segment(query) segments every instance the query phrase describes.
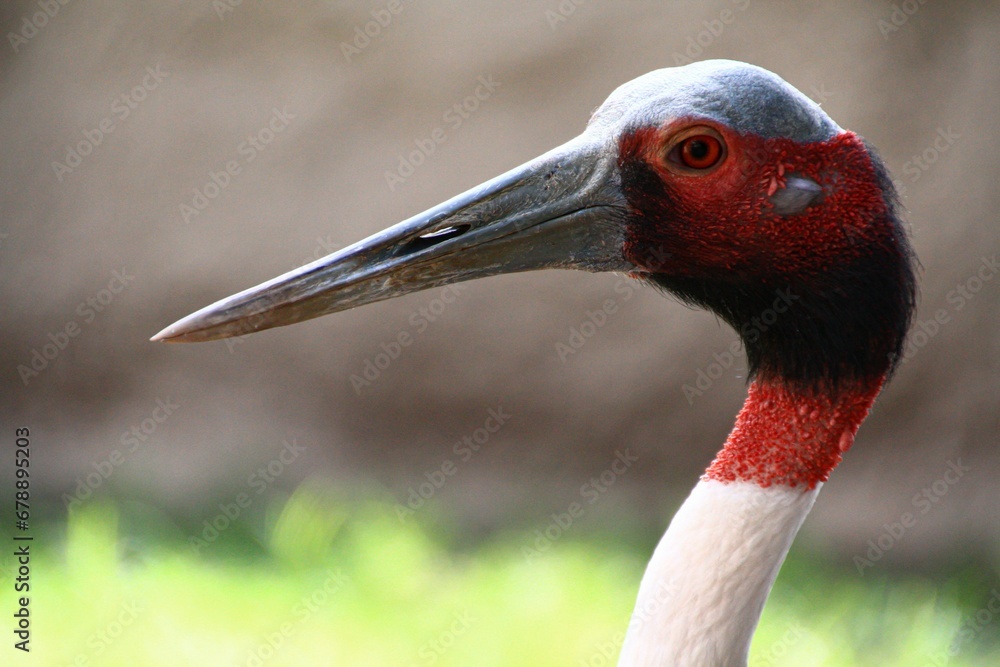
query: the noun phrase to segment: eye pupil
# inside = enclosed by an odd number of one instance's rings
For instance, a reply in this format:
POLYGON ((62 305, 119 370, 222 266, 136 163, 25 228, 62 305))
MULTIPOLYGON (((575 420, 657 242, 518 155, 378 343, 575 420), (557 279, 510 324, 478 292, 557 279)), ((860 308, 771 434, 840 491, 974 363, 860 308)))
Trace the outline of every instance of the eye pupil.
POLYGON ((695 139, 690 142, 688 146, 688 152, 690 156, 696 160, 702 160, 707 157, 709 150, 707 143, 699 139, 695 139))
POLYGON ((679 149, 679 162, 691 169, 706 170, 717 165, 723 156, 723 148, 721 140, 711 134, 699 134, 687 138, 680 142, 679 149))

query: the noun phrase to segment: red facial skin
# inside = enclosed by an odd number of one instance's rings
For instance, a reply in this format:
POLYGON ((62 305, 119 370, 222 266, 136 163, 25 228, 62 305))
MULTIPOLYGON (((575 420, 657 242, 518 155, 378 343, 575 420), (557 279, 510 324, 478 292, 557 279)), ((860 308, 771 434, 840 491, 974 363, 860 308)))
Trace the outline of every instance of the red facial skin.
MULTIPOLYGON (((739 134, 717 123, 700 119, 679 119, 659 128, 643 128, 628 135, 620 142, 619 167, 637 159, 644 161, 661 180, 664 192, 628 192, 633 220, 625 245, 625 256, 643 271, 696 279, 702 278, 761 281, 765 284, 832 287, 824 277, 831 266, 848 264, 873 244, 892 245, 893 228, 879 222, 885 219, 886 203, 866 147, 854 133, 844 132, 825 142, 802 144, 786 139, 769 139, 739 134), (710 128, 722 136, 727 151, 716 167, 696 172, 668 158, 679 137, 689 136, 691 127, 710 128), (792 215, 779 215, 770 200, 791 173, 810 178, 824 189, 821 197, 802 212, 792 215)), ((843 388, 835 395, 795 390, 777 378, 757 379, 750 385, 748 398, 724 447, 703 477, 722 482, 750 481, 765 487, 776 485, 810 489, 825 481, 851 444, 885 379, 881 378, 843 388)))
POLYGON ((791 390, 781 383, 756 380, 750 385, 748 397, 736 420, 736 424, 724 447, 707 470, 702 479, 726 482, 751 481, 765 488, 774 485, 809 488, 825 481, 852 444, 858 428, 867 415, 881 387, 882 382, 838 394, 835 398, 824 394, 805 394, 791 390))
POLYGON ((637 158, 643 160, 659 175, 669 199, 669 209, 658 211, 655 203, 633 209, 633 213, 646 218, 650 224, 632 225, 625 246, 625 256, 641 268, 691 278, 717 277, 730 271, 734 278, 774 276, 775 280, 820 274, 829 263, 850 261, 859 245, 888 242, 891 229, 870 224, 884 214, 886 206, 869 156, 860 138, 848 131, 824 142, 802 144, 786 139, 769 139, 739 134, 722 125, 701 119, 680 119, 659 128, 642 128, 621 139, 618 164, 637 158), (721 135, 726 145, 726 155, 716 167, 697 174, 677 167, 667 157, 674 136, 694 126, 709 127, 721 135), (769 198, 785 185, 785 174, 805 175, 823 187, 823 197, 800 214, 785 216, 775 213, 769 198))

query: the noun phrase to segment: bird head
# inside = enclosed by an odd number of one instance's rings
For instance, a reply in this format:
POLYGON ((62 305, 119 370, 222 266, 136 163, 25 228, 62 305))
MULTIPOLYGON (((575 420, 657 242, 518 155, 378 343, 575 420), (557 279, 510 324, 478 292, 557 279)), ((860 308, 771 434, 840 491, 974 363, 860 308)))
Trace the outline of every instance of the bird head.
POLYGON ((751 373, 808 387, 835 386, 854 381, 882 381, 899 354, 914 304, 913 256, 897 215, 893 185, 876 154, 860 137, 839 127, 813 102, 773 73, 744 63, 718 60, 654 71, 619 87, 594 113, 582 135, 515 169, 338 252, 200 310, 158 333, 154 340, 201 341, 246 334, 434 287, 486 276, 548 268, 619 271, 661 287, 687 303, 711 309, 736 329, 746 345, 751 373))

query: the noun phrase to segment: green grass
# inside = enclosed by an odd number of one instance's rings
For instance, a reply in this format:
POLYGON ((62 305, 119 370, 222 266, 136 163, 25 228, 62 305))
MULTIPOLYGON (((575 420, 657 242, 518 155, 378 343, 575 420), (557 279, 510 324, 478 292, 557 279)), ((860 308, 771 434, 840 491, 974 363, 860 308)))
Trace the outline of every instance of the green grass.
MULTIPOLYGON (((528 529, 471 546, 446 546, 423 515, 401 524, 391 506, 373 503, 345 506, 306 486, 259 518, 268 527, 256 539, 246 527, 255 517, 240 520, 195 555, 184 531, 154 511, 93 501, 74 511, 62 528, 36 538, 32 576, 33 651, 27 659, 4 646, 4 655, 15 654, 14 664, 143 667, 189 665, 348 666, 597 666, 614 664, 649 547, 594 533, 566 536, 541 556, 528 563, 521 551, 528 529)), ((914 576, 859 575, 853 570, 810 561, 793 551, 766 608, 751 654, 751 666, 778 665, 1000 665, 1000 618, 960 644, 961 652, 946 662, 934 658, 955 642, 961 624, 985 604, 988 595, 971 575, 932 581, 914 576)), ((3 588, 4 618, 13 606, 8 579, 3 588)), ((12 563, 7 556, 0 563, 8 573, 12 563)))

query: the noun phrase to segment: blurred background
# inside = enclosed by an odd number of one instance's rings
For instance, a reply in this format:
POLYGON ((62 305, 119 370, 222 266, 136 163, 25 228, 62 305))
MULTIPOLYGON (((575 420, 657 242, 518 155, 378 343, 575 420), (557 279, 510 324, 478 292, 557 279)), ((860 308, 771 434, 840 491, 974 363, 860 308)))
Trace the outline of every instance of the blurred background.
MULTIPOLYGON (((152 345, 150 335, 202 306, 341 248, 540 154, 580 133, 591 111, 618 85, 653 69, 709 58, 733 58, 772 69, 877 146, 897 180, 922 269, 920 309, 906 358, 808 518, 766 613, 750 664, 997 664, 1000 618, 974 621, 1000 586, 1000 292, 995 111, 1000 105, 1000 6, 992 2, 600 2, 542 0, 510 4, 474 2, 80 3, 4 2, 0 16, 7 44, 0 48, 0 287, 2 291, 3 489, 13 489, 13 429, 29 427, 36 554, 35 653, 0 649, 27 664, 612 664, 646 558, 671 517, 725 438, 745 394, 745 361, 726 355, 736 334, 716 319, 617 276, 553 271, 501 277, 418 294, 247 338, 192 346, 152 345), (558 513, 584 497, 585 515, 551 540, 540 538, 558 513), (331 600, 304 614, 288 611, 318 591, 331 600), (636 461, 622 475, 600 475, 626 453, 636 461), (594 315, 608 298, 619 308, 605 319, 594 315), (895 526, 907 512, 916 520, 901 533, 895 526)), ((4 564, 4 617, 13 605, 10 558, 4 564)))

